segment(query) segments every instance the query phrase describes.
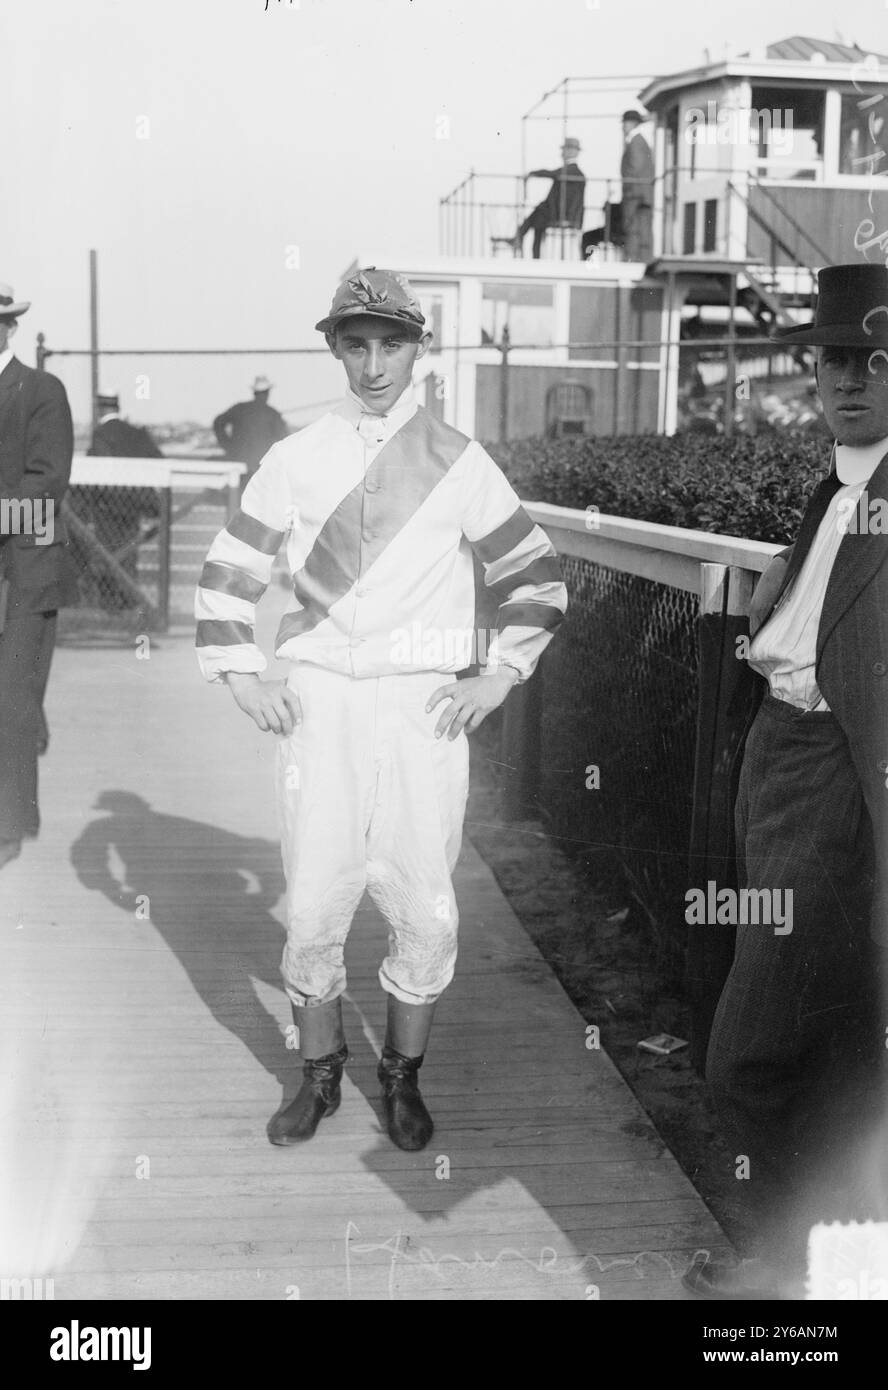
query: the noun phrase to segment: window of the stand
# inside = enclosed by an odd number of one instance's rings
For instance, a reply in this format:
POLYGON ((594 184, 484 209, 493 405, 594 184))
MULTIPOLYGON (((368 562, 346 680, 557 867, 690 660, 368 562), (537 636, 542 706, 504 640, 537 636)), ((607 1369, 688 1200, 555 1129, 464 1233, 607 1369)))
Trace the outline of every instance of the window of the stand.
POLYGON ((753 149, 753 167, 758 177, 780 181, 799 180, 817 181, 823 178, 823 142, 825 93, 823 89, 809 90, 785 87, 754 87, 752 91, 752 109, 750 113, 750 139, 753 149))
POLYGON ((555 338, 554 287, 550 284, 525 284, 506 282, 484 282, 482 286, 481 345, 499 345, 502 341, 504 327, 508 325, 510 345, 515 346, 553 346, 555 338))

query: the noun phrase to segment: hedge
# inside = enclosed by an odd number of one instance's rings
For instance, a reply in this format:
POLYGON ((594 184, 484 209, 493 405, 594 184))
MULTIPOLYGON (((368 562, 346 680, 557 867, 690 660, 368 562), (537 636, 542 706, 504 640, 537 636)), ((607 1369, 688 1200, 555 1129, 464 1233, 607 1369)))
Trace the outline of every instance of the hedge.
MULTIPOLYGON (((577 858, 592 883, 621 880, 627 901, 641 904, 650 929, 651 958, 661 990, 680 989, 692 805, 697 689, 696 626, 685 595, 649 581, 565 557, 563 564, 570 597, 567 620, 541 661, 542 723, 537 735, 541 773, 537 802, 550 834, 577 858), (601 764, 600 788, 588 791, 586 777, 589 764, 601 764)), ((594 504, 603 513, 783 544, 795 539, 809 493, 829 466, 830 441, 822 434, 787 432, 730 439, 696 434, 552 440, 531 439, 487 446, 523 499, 582 509, 594 504)), ((501 761, 511 766, 527 753, 525 747, 502 747, 501 761)))
POLYGON ((604 513, 781 544, 789 543, 797 533, 808 495, 829 467, 829 438, 820 429, 733 437, 703 435, 591 437, 555 440, 539 438, 487 445, 522 498, 581 509, 594 506, 604 513))

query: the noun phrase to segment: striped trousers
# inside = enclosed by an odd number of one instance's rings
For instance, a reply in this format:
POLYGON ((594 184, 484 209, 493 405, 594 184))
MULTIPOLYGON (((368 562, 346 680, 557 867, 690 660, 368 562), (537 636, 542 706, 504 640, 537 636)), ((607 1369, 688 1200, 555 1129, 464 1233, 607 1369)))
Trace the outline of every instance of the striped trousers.
POLYGON ((726 1135, 759 1252, 799 1262, 803 1257, 809 1227, 816 1221, 876 1213, 871 1177, 863 1178, 869 1138, 883 1117, 884 1092, 880 1072, 886 1021, 880 995, 878 961, 869 928, 874 879, 873 831, 844 735, 831 712, 804 712, 767 694, 746 742, 735 814, 739 887, 792 891, 792 931, 782 935, 763 925, 739 926, 733 964, 716 1011, 707 1059, 707 1080, 726 1135))

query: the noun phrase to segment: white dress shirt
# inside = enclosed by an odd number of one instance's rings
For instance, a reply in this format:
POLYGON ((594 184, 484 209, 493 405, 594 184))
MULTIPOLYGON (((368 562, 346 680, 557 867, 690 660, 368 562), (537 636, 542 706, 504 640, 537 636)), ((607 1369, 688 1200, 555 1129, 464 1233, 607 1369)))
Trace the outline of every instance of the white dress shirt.
POLYGON ((750 645, 749 664, 767 678, 771 692, 776 697, 804 710, 821 712, 829 709, 818 688, 815 677, 816 645, 823 603, 833 565, 843 538, 856 523, 856 509, 861 495, 875 470, 888 451, 887 437, 864 448, 836 444, 836 472, 842 485, 833 496, 801 568, 769 619, 756 634, 750 645))
POLYGON ((14 354, 11 348, 8 348, 1 352, 0 353, 0 372, 1 374, 13 359, 14 354))

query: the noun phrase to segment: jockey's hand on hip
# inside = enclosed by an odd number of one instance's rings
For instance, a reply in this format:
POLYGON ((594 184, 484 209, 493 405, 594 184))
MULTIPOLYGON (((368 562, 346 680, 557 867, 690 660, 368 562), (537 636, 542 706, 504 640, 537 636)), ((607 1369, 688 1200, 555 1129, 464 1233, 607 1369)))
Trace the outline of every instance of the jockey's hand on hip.
POLYGON ((426 707, 427 712, 432 712, 442 700, 450 699, 435 725, 435 737, 440 738, 446 731, 450 740, 454 740, 463 729, 470 732, 477 728, 488 714, 501 705, 509 691, 518 679, 518 672, 510 667, 503 666, 491 674, 468 678, 439 687, 430 695, 426 707))
POLYGON ((251 717, 261 731, 289 736, 302 718, 301 702, 298 695, 281 680, 262 681, 256 673, 227 672, 226 681, 236 702, 243 711, 251 717))

